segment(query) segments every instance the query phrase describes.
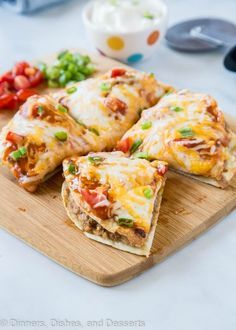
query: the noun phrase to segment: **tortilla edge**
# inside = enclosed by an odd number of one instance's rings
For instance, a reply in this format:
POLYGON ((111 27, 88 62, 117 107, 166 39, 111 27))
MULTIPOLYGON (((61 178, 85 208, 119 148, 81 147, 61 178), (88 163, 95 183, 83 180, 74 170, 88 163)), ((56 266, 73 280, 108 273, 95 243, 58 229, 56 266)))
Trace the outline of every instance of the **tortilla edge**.
POLYGON ((148 257, 150 253, 152 247, 158 219, 160 210, 163 193, 166 178, 165 177, 160 189, 157 193, 156 198, 154 205, 151 230, 150 231, 144 247, 140 248, 127 245, 121 242, 116 242, 109 239, 105 239, 100 237, 93 234, 88 233, 83 230, 76 216, 68 209, 67 204, 67 196, 66 189, 69 188, 65 180, 62 186, 62 200, 68 216, 71 220, 83 233, 87 237, 96 241, 113 247, 114 248, 130 253, 148 257))

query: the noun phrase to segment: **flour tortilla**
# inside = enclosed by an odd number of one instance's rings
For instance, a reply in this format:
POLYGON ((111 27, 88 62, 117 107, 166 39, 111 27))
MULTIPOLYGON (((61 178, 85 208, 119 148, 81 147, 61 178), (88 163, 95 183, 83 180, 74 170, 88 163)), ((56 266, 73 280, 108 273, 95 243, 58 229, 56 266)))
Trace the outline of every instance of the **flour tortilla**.
POLYGON ((82 211, 78 204, 75 205, 79 208, 80 216, 77 216, 73 211, 68 202, 69 200, 69 189, 66 182, 64 182, 62 188, 62 197, 63 201, 67 214, 74 224, 89 238, 99 242, 113 247, 127 252, 139 255, 149 257, 155 233, 161 203, 163 192, 164 182, 161 189, 157 192, 156 199, 154 205, 151 228, 146 241, 145 245, 141 248, 131 246, 125 244, 121 242, 114 241, 110 239, 106 239, 102 237, 83 231, 81 220, 81 216, 89 217, 89 215, 82 211))

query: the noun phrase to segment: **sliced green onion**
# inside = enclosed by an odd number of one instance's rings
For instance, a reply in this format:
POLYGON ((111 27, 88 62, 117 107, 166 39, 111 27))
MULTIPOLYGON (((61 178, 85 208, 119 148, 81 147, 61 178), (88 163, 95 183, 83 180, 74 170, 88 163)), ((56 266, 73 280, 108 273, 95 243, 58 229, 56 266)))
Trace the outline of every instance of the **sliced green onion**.
POLYGON ((129 218, 119 218, 117 222, 119 224, 117 225, 129 227, 133 227, 134 223, 134 220, 129 218))
POLYGON ((105 92, 108 92, 111 88, 111 84, 107 83, 102 83, 100 87, 101 90, 105 92))
POLYGON ((150 19, 154 19, 155 18, 154 15, 147 11, 143 14, 144 19, 145 18, 150 19))
POLYGON ((182 107, 175 106, 171 106, 170 109, 171 111, 180 112, 184 110, 182 107))
POLYGON ((96 163, 97 164, 103 161, 105 159, 99 156, 89 156, 88 158, 89 162, 94 163, 92 164, 96 163))
POLYGON ((145 197, 148 199, 151 199, 153 196, 153 190, 150 188, 145 188, 143 192, 145 197))
POLYGON ((22 156, 26 155, 27 151, 26 147, 22 146, 24 147, 19 148, 19 151, 21 155, 22 156))
POLYGON ((37 113, 40 115, 42 115, 44 112, 44 107, 41 105, 39 105, 37 109, 37 113))
POLYGON ((58 79, 60 76, 60 69, 56 67, 51 67, 47 69, 46 74, 47 72, 47 77, 52 80, 58 79))
POLYGON ((100 135, 97 129, 96 129, 92 127, 88 128, 88 130, 98 136, 100 135))
POLYGON ((58 82, 52 80, 48 80, 48 87, 53 88, 58 88, 60 86, 58 82))
POLYGON ((190 137, 194 136, 194 133, 191 127, 187 127, 180 129, 179 132, 183 137, 190 137))
POLYGON ((134 154, 133 157, 136 158, 145 159, 149 159, 149 156, 147 152, 138 152, 134 154))
POLYGON ((18 149, 17 151, 13 151, 10 155, 11 158, 15 161, 16 161, 22 157, 20 152, 18 149))
POLYGON ((67 133, 64 131, 60 131, 58 132, 57 132, 53 135, 60 141, 66 141, 68 137, 67 133))
POLYGON ((68 50, 63 50, 65 51, 60 52, 57 57, 58 59, 62 59, 68 52, 68 50))
POLYGON ((77 87, 75 86, 73 86, 71 87, 66 90, 67 92, 67 94, 72 94, 76 92, 77 91, 77 87))
POLYGON ((142 143, 143 141, 141 139, 137 139, 132 145, 130 151, 132 155, 139 147, 142 143))
POLYGON ((144 130, 148 129, 152 127, 152 122, 148 121, 146 122, 144 122, 141 126, 142 129, 144 130))
POLYGON ((16 161, 26 155, 27 151, 28 150, 24 147, 22 147, 17 150, 12 152, 10 155, 13 160, 16 161))
POLYGON ((74 164, 70 163, 68 167, 68 171, 72 174, 74 174, 72 175, 76 174, 77 170, 76 166, 74 164))
POLYGON ((67 111, 68 111, 66 107, 65 107, 60 104, 58 104, 56 108, 58 108, 56 109, 62 113, 67 113, 67 111))
POLYGON ((39 63, 39 67, 43 73, 48 82, 48 86, 54 88, 60 87, 64 87, 73 82, 77 82, 85 79, 89 76, 95 72, 95 68, 91 62, 90 57, 86 55, 84 56, 80 54, 76 53, 72 53, 67 50, 65 50, 58 55, 56 61, 52 65, 40 64, 39 63))

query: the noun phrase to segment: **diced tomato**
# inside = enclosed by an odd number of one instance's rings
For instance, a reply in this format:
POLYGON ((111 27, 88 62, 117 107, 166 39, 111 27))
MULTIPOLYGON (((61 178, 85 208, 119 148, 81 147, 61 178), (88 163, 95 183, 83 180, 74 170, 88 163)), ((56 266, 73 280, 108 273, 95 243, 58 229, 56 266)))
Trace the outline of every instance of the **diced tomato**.
POLYGON ((122 68, 116 68, 112 70, 111 73, 111 78, 115 78, 119 76, 123 76, 126 72, 126 69, 122 68))
POLYGON ((114 112, 120 112, 123 116, 125 113, 127 108, 127 104, 126 103, 122 101, 117 98, 111 97, 107 97, 104 102, 105 106, 106 106, 111 110, 114 112))
POLYGON ((29 88, 31 84, 30 83, 30 82, 26 77, 22 75, 19 75, 15 77, 14 82, 14 86, 16 90, 25 89, 29 88))
POLYGON ((44 79, 43 75, 41 71, 37 70, 35 74, 34 75, 30 75, 29 77, 30 85, 31 87, 35 87, 40 84, 43 80, 44 79))
POLYGON ((14 94, 8 93, 10 94, 4 94, 0 96, 0 109, 14 109, 13 104, 15 105, 15 98, 14 94))
POLYGON ((0 83, 0 96, 5 94, 9 94, 9 83, 5 81, 5 82, 0 83))
POLYGON ((24 61, 16 63, 12 71, 12 74, 15 76, 20 75, 24 75, 25 73, 25 69, 31 66, 30 65, 30 64, 24 61))
POLYGON ((9 71, 0 77, 0 110, 5 108, 10 109, 16 109, 21 103, 26 101, 28 97, 37 94, 36 90, 30 88, 38 86, 42 82, 44 78, 42 72, 38 69, 36 67, 30 66, 30 64, 26 62, 18 62, 14 67, 12 71, 9 71))
POLYGON ((116 150, 117 150, 121 151, 125 153, 129 151, 131 146, 130 144, 130 140, 131 139, 127 138, 125 139, 124 139, 118 142, 117 145, 116 150))
MULTIPOLYGON (((107 200, 107 195, 106 197, 105 193, 102 193, 95 190, 91 190, 82 188, 81 191, 81 193, 85 201, 93 208, 97 204, 107 200)), ((104 205, 101 206, 104 207, 104 205)))
POLYGON ((159 164, 157 168, 157 171, 159 175, 164 176, 165 174, 168 170, 168 166, 164 164, 159 164))
POLYGON ((7 72, 0 77, 0 85, 2 82, 6 82, 9 83, 10 86, 12 86, 14 81, 14 77, 11 71, 9 71, 7 72))
POLYGON ((6 140, 15 144, 22 144, 23 142, 24 136, 18 134, 10 131, 7 133, 6 140))
POLYGON ((24 73, 27 77, 35 75, 35 74, 38 69, 33 67, 27 67, 26 69, 25 67, 24 73))
POLYGON ((18 99, 18 100, 23 102, 27 100, 30 96, 38 94, 38 92, 36 90, 32 89, 23 89, 19 90, 16 94, 16 95, 18 99))

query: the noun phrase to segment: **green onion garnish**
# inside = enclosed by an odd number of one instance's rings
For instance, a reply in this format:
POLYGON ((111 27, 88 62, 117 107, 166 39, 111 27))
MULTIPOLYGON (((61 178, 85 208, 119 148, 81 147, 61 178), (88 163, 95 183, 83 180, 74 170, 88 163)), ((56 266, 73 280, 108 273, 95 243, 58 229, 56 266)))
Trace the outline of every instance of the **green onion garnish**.
POLYGON ((67 108, 66 108, 60 104, 57 105, 57 110, 61 112, 62 113, 67 113, 67 108))
POLYGON ((184 110, 182 107, 175 106, 171 106, 170 109, 171 111, 180 112, 184 110))
POLYGON ((111 84, 107 83, 102 83, 100 87, 101 91, 106 92, 108 92, 111 88, 111 84))
MULTIPOLYGON (((39 64, 39 67, 46 79, 49 87, 55 88, 60 87, 64 87, 79 81, 84 80, 88 77, 95 72, 95 68, 91 61, 90 57, 86 55, 82 55, 78 53, 73 53, 66 50, 58 55, 56 61, 51 65, 47 65, 43 63, 39 64)), ((69 93, 72 92, 69 88, 69 93)))
POLYGON ((67 94, 72 94, 76 92, 77 91, 77 87, 75 86, 73 86, 71 87, 66 90, 67 94))
POLYGON ((44 112, 44 107, 40 105, 39 105, 37 109, 37 113, 40 115, 42 115, 44 112))
POLYGON ((143 14, 144 19, 145 18, 150 19, 154 19, 155 18, 154 15, 147 11, 143 14))
POLYGON ((28 150, 24 147, 22 147, 17 150, 12 152, 10 155, 13 160, 16 161, 26 155, 27 151, 28 150))
POLYGON ((151 199, 153 196, 153 190, 150 188, 145 188, 143 192, 145 197, 148 199, 151 199))
POLYGON ((89 156, 88 158, 89 162, 93 163, 94 165, 94 163, 97 164, 103 161, 105 159, 99 156, 89 156))
POLYGON ((180 129, 179 132, 183 137, 190 137, 194 136, 194 133, 191 127, 187 127, 180 129))
POLYGON ((57 132, 53 135, 60 141, 66 141, 68 137, 67 133, 64 131, 60 131, 58 132, 57 132))
POLYGON ((48 87, 53 88, 57 88, 61 85, 57 82, 52 80, 48 80, 48 87))
POLYGON ((100 135, 97 129, 96 129, 92 127, 88 128, 88 130, 98 136, 100 135))
POLYGON ((72 175, 76 174, 77 169, 75 165, 71 163, 70 163, 68 167, 68 171, 72 174, 74 174, 72 175))
POLYGON ((152 122, 148 121, 146 122, 144 122, 141 126, 142 129, 144 130, 148 129, 152 127, 152 122))
POLYGON ((149 156, 147 152, 138 152, 134 154, 133 157, 136 158, 145 159, 149 159, 149 156))
POLYGON ((134 141, 134 143, 133 143, 131 148, 130 151, 131 154, 135 152, 139 147, 142 143, 143 141, 140 139, 136 139, 138 140, 134 141))
POLYGON ((119 224, 117 225, 129 227, 133 227, 134 223, 134 220, 129 218, 119 218, 117 222, 119 224))

